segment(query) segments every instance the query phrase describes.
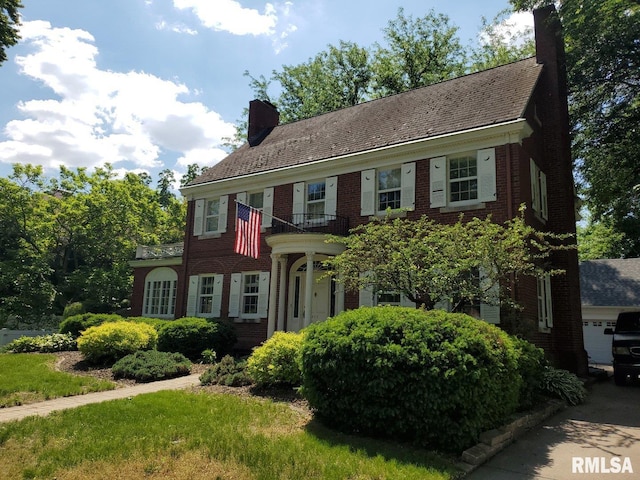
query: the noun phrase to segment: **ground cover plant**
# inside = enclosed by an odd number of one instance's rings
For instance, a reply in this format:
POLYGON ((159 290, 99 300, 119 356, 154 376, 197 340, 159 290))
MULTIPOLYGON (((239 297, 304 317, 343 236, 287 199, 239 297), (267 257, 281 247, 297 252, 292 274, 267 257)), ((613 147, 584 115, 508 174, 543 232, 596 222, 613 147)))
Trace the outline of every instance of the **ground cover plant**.
POLYGON ((57 356, 50 354, 0 354, 0 408, 41 401, 53 398, 82 394, 90 392, 108 390, 115 388, 115 383, 84 376, 79 376, 57 371, 53 369, 57 356))
POLYGON ((66 334, 54 333, 54 334, 31 337, 27 336, 23 336, 0 348, 0 353, 48 353, 77 350, 76 340, 70 332, 66 334))
POLYGON ((459 474, 446 458, 404 445, 342 435, 309 421, 308 416, 271 401, 226 395, 180 391, 167 391, 58 412, 45 418, 32 418, 0 425, 0 471, 9 478, 41 478, 80 479, 117 478, 122 480, 145 478, 198 479, 222 478, 247 479, 295 479, 316 478, 329 479, 360 478, 424 480, 450 479, 459 474))

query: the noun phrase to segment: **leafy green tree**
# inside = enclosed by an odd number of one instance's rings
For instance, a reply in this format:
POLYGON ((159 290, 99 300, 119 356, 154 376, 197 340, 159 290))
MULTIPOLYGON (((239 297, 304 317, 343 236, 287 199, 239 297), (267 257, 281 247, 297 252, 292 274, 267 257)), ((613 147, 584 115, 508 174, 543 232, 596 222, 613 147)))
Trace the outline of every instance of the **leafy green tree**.
POLYGON ((347 244, 345 251, 326 261, 331 275, 335 275, 350 292, 367 288, 380 292, 401 293, 410 300, 431 310, 438 301, 449 301, 454 312, 471 303, 503 304, 518 308, 508 291, 512 282, 521 276, 537 276, 562 273, 557 270, 547 270, 545 261, 553 251, 572 247, 565 242, 569 236, 540 232, 525 223, 522 209, 521 215, 503 224, 493 223, 490 217, 484 219, 474 218, 465 222, 462 215, 456 223, 449 225, 438 223, 424 216, 418 219, 386 218, 358 226, 348 238, 336 237, 333 241, 347 244))
MULTIPOLYGON (((625 256, 640 256, 640 144, 637 140, 640 121, 640 44, 638 33, 640 29, 640 3, 636 0, 563 0, 558 11, 564 27, 567 57, 568 80, 570 92, 569 103, 573 134, 573 153, 577 168, 577 176, 587 206, 595 222, 603 221, 617 232, 624 233, 629 242, 625 256)), ((550 3, 538 0, 510 0, 517 9, 524 10, 550 3)))
POLYGON ((18 9, 23 7, 21 0, 0 0, 0 65, 7 60, 6 52, 5 49, 16 44, 20 38, 18 30, 18 26, 20 25, 20 15, 18 9))
POLYGON ((171 191, 173 183, 175 182, 175 176, 172 170, 168 169, 165 169, 160 172, 157 187, 160 205, 164 208, 168 206, 172 199, 175 199, 175 195, 171 191))
POLYGON ((197 164, 191 164, 187 166, 187 171, 181 178, 180 183, 180 187, 183 187, 192 181, 200 175, 206 171, 207 167, 201 167, 197 164))
POLYGON ((629 243, 624 233, 616 230, 613 227, 602 222, 595 222, 589 221, 585 226, 577 225, 578 256, 580 261, 589 260, 613 258, 620 258, 629 248, 629 243))
POLYGON ((491 22, 482 16, 482 26, 479 36, 479 46, 471 49, 469 70, 473 72, 484 70, 516 61, 535 55, 535 45, 531 29, 515 32, 504 27, 509 27, 508 18, 512 11, 505 9, 496 15, 491 22))
POLYGON ((387 45, 376 45, 373 64, 374 76, 374 96, 381 97, 428 85, 459 76, 465 72, 465 52, 457 35, 458 27, 451 25, 449 17, 443 14, 436 14, 432 9, 423 17, 415 19, 410 15, 405 17, 403 8, 399 8, 397 18, 389 22, 387 27, 383 30, 387 45))

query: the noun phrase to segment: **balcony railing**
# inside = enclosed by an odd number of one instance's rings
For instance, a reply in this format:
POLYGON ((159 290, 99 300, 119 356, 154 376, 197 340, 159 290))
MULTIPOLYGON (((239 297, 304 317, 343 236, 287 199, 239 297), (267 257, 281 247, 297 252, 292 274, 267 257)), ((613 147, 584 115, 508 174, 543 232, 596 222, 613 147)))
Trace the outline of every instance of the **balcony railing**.
POLYGON ((280 216, 280 220, 274 218, 272 222, 272 234, 289 233, 320 233, 343 236, 349 235, 349 218, 333 215, 324 215, 303 213, 305 214, 296 214, 284 216, 280 216))
POLYGON ((169 244, 149 246, 139 245, 136 251, 136 259, 153 259, 177 257, 182 256, 184 249, 184 243, 180 242, 180 243, 169 244))

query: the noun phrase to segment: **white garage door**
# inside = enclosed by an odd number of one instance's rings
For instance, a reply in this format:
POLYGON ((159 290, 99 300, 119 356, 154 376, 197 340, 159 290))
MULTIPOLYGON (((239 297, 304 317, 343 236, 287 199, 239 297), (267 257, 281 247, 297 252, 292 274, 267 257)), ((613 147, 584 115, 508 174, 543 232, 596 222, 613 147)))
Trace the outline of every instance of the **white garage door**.
POLYGON ((588 355, 590 364, 603 364, 610 365, 612 361, 611 346, 612 336, 604 334, 604 328, 614 328, 616 321, 599 321, 583 320, 583 333, 584 345, 588 355))

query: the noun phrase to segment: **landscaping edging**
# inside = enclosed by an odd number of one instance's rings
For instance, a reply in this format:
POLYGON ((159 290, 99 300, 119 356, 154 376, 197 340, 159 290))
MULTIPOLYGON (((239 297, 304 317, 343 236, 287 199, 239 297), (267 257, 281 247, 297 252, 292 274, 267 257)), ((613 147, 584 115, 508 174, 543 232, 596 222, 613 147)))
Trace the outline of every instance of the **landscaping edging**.
POLYGON ((565 401, 553 399, 548 401, 541 407, 531 412, 526 412, 519 416, 514 420, 499 428, 482 433, 479 438, 480 442, 476 445, 466 450, 462 453, 458 467, 466 473, 470 473, 506 447, 526 432, 552 415, 566 407, 565 401))

